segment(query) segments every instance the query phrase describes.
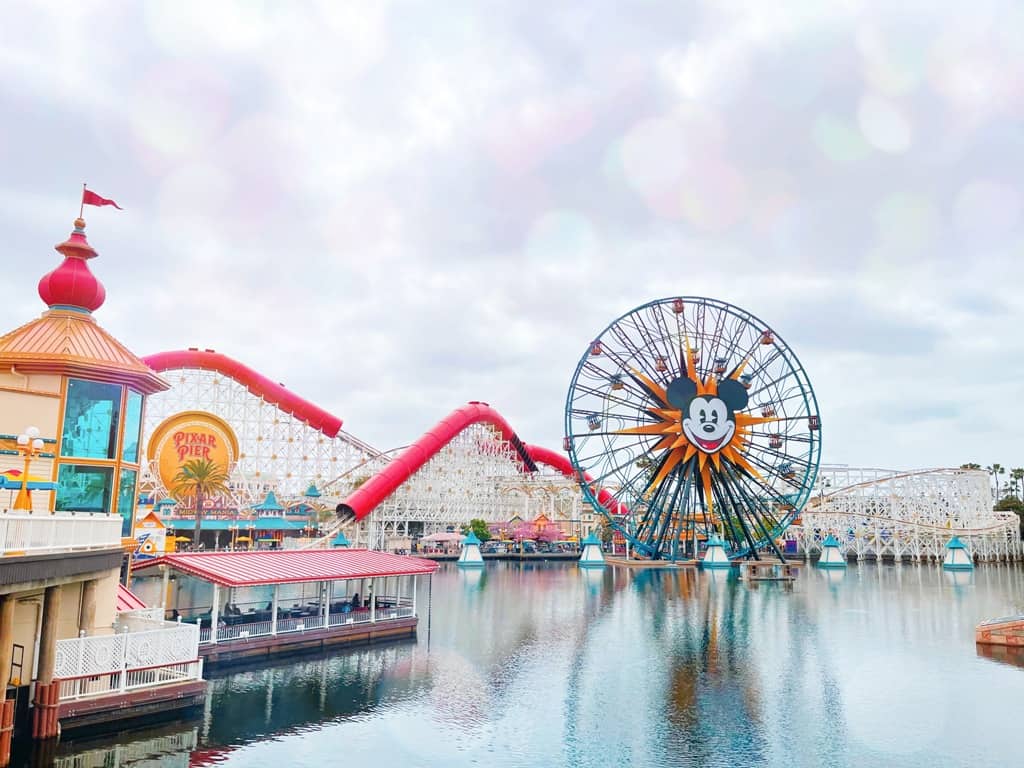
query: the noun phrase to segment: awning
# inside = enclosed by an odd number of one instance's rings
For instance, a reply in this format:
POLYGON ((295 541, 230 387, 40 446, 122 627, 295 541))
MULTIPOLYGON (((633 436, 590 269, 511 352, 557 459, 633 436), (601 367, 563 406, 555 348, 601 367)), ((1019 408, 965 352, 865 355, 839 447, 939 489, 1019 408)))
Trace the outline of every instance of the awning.
POLYGON ((439 566, 433 561, 368 550, 338 548, 329 550, 278 550, 247 552, 174 553, 145 561, 135 567, 136 574, 161 564, 211 582, 230 587, 297 583, 406 575, 427 575, 433 573, 439 566))
POLYGON ((146 608, 145 603, 124 586, 118 583, 117 599, 116 602, 116 610, 119 612, 146 608))
POLYGON ((421 542, 439 543, 461 543, 463 537, 462 534, 453 532, 441 532, 422 537, 421 542))

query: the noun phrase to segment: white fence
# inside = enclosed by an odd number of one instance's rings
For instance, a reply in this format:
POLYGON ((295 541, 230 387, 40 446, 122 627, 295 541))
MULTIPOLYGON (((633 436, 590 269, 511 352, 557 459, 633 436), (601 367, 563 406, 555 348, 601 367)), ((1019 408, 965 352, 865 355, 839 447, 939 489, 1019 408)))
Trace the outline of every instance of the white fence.
POLYGON ((54 552, 117 548, 121 547, 121 534, 122 520, 119 515, 65 512, 50 514, 31 514, 20 512, 0 512, 0 556, 11 555, 30 555, 54 552))
MULTIPOLYGON (((159 622, 160 628, 140 631, 127 631, 106 635, 64 639, 57 642, 54 677, 61 680, 61 698, 79 698, 193 680, 201 679, 202 665, 198 658, 199 630, 195 625, 159 622)), ((159 624, 140 618, 140 622, 159 624)))
MULTIPOLYGON (((275 629, 273 622, 268 620, 221 626, 217 629, 216 641, 223 642, 294 633, 300 633, 325 628, 324 618, 322 614, 294 618, 279 618, 275 629)), ((326 626, 332 628, 348 625, 363 624, 413 617, 415 613, 411 600, 407 598, 389 597, 390 607, 385 608, 377 607, 375 614, 368 609, 362 609, 346 612, 333 612, 328 615, 326 626)), ((212 643, 210 627, 204 626, 199 633, 199 644, 212 643)))
POLYGON ((86 675, 60 679, 60 701, 68 701, 126 692, 202 679, 203 662, 200 658, 190 662, 140 669, 125 670, 105 673, 97 675, 86 675))

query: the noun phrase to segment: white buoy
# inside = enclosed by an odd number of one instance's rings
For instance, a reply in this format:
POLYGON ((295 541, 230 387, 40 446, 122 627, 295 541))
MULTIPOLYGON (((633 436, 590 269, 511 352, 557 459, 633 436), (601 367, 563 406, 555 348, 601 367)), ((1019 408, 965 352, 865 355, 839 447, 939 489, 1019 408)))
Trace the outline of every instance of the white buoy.
POLYGON ((847 561, 840 548, 840 543, 833 535, 829 534, 822 543, 822 553, 816 565, 820 568, 847 568, 847 561))
POLYGON ((701 567, 713 569, 728 568, 732 565, 725 551, 724 544, 716 532, 709 540, 706 552, 700 563, 701 567))
POLYGON ((974 564, 971 555, 966 546, 957 536, 953 536, 945 546, 946 552, 942 568, 948 571, 965 571, 974 569, 974 564))
POLYGON ((581 555, 578 562, 579 567, 590 568, 605 567, 605 561, 601 547, 601 543, 591 531, 583 541, 581 555))
POLYGON ((462 540, 461 550, 459 558, 457 562, 457 566, 471 568, 482 567, 485 565, 480 548, 481 542, 474 532, 470 531, 468 535, 462 540))

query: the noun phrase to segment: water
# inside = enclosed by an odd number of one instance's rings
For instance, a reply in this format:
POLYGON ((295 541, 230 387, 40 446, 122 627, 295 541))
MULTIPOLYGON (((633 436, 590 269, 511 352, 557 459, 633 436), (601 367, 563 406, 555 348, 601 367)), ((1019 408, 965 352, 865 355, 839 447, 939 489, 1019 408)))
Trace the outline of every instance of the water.
POLYGON ((1024 609, 1024 569, 988 565, 971 574, 947 574, 934 567, 863 565, 838 574, 808 569, 794 586, 763 584, 753 587, 723 574, 668 570, 584 572, 572 565, 493 564, 475 573, 444 567, 433 579, 430 632, 423 618, 418 641, 358 649, 225 674, 212 680, 206 708, 191 720, 59 747, 58 766, 224 765, 250 768, 335 765, 412 766, 737 766, 976 766, 1016 764, 1022 752, 1020 725, 1024 707, 1024 668, 978 656, 972 637, 978 621, 1024 609))

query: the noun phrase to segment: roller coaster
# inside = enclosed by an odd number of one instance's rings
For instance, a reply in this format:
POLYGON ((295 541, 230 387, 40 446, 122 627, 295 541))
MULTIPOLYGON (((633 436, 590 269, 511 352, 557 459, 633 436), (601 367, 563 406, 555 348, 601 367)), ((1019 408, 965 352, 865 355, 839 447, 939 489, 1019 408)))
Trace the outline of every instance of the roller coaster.
MULTIPOLYGON (((573 469, 566 453, 523 442, 504 417, 485 402, 472 402, 457 408, 411 445, 382 452, 342 429, 341 420, 231 358, 211 350, 194 349, 153 355, 145 360, 171 383, 171 390, 151 397, 147 406, 143 444, 162 421, 180 412, 208 411, 230 423, 238 437, 240 453, 230 471, 231 497, 218 502, 224 509, 245 510, 260 502, 268 491, 274 491, 285 508, 311 502, 305 494, 311 484, 318 488, 317 507, 336 513, 307 546, 323 546, 341 530, 357 545, 382 549, 414 533, 427 534, 461 526, 473 518, 504 522, 516 516, 528 521, 539 514, 571 523, 571 533, 584 533, 598 524, 600 518, 581 492, 582 481, 602 506, 614 505, 614 486, 594 488, 590 477, 573 469)), ((1018 518, 1012 513, 994 512, 987 474, 977 470, 935 469, 904 472, 825 465, 819 472, 818 480, 798 522, 783 535, 803 553, 812 555, 831 532, 848 556, 863 559, 938 559, 949 536, 958 535, 979 560, 1008 560, 1022 557, 1018 518)), ((169 495, 153 466, 143 472, 142 493, 156 500, 169 495)))
POLYGON ((1014 513, 994 511, 988 473, 978 470, 950 469, 926 469, 911 471, 824 466, 820 470, 816 490, 806 505, 799 523, 787 532, 787 538, 796 540, 800 551, 808 556, 821 549, 823 539, 830 534, 837 539, 844 554, 857 559, 884 559, 920 561, 942 558, 944 545, 954 535, 959 536, 978 561, 1007 561, 1021 559, 1020 519, 1014 513))

